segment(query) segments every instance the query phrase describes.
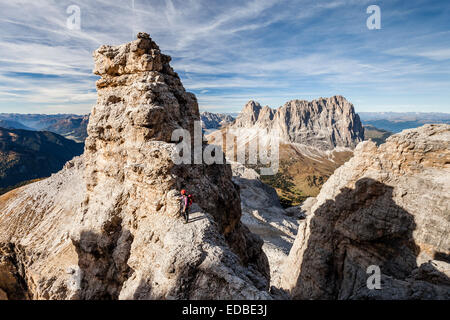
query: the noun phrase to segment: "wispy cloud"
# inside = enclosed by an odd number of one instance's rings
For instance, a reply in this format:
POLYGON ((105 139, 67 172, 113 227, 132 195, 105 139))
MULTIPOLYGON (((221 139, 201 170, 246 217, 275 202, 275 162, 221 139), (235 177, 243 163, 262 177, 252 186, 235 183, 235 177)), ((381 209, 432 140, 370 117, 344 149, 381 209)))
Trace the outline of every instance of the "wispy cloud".
POLYGON ((399 56, 416 57, 421 57, 426 58, 431 60, 440 61, 450 60, 450 48, 445 48, 447 47, 441 48, 437 47, 433 49, 425 48, 404 47, 402 48, 398 48, 386 51, 386 52, 390 54, 399 56))
POLYGON ((261 103, 278 106, 291 99, 298 98, 306 99, 337 94, 342 94, 355 103, 357 110, 373 110, 406 106, 413 111, 449 111, 450 93, 445 89, 450 82, 450 23, 448 19, 450 5, 439 1, 412 0, 406 3, 399 0, 381 3, 382 29, 371 31, 366 28, 366 7, 374 1, 362 0, 285 0, 216 1, 206 0, 134 0, 134 10, 131 1, 81 0, 8 1, 0 0, 2 11, 0 21, 0 112, 64 112, 87 113, 95 102, 95 78, 92 74, 92 51, 102 44, 118 44, 131 41, 139 30, 149 32, 162 49, 173 57, 173 66, 179 73, 187 89, 197 94, 201 109, 213 109, 217 111, 238 111, 248 99, 259 99, 261 103), (66 7, 75 4, 81 8, 81 30, 69 30, 66 26, 66 7))

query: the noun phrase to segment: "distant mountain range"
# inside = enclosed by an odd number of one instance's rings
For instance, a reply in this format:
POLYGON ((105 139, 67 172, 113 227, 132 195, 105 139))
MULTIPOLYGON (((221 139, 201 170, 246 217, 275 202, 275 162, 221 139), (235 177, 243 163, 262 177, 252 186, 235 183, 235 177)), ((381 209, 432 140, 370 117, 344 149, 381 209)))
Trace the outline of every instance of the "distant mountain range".
POLYGON ((219 129, 225 125, 230 123, 234 121, 236 119, 235 118, 228 114, 217 113, 205 112, 207 111, 200 113, 200 117, 202 122, 202 128, 207 129, 219 129))
POLYGON ((404 121, 450 121, 450 113, 437 113, 415 112, 402 112, 404 113, 396 112, 358 112, 362 120, 369 120, 367 121, 375 120, 379 120, 404 121))
POLYGON ((406 129, 416 128, 426 124, 440 124, 438 123, 450 124, 450 113, 422 113, 408 112, 404 113, 392 112, 359 112, 360 118, 364 125, 370 125, 377 128, 389 131, 394 133, 398 133, 406 129))
POLYGON ((61 119, 48 126, 45 130, 57 133, 69 139, 79 142, 83 142, 87 137, 87 127, 89 120, 89 115, 83 116, 73 116, 66 118, 61 119))
MULTIPOLYGON (((89 115, 61 114, 51 115, 37 114, 0 113, 0 127, 11 129, 18 129, 42 131, 51 131, 78 142, 83 142, 87 136, 87 126, 89 119, 89 115)), ((422 113, 408 112, 404 113, 392 112, 357 112, 360 118, 362 123, 366 127, 371 125, 371 130, 378 129, 394 133, 398 133, 405 129, 415 128, 430 123, 445 123, 450 124, 450 113, 422 113)), ((216 130, 235 121, 239 113, 214 113, 205 111, 200 114, 202 126, 206 133, 216 130)))
POLYGON ((4 192, 9 188, 27 181, 46 177, 62 169, 65 163, 69 160, 83 152, 84 147, 84 143, 78 143, 51 132, 32 131, 17 129, 10 129, 0 128, 0 194, 4 192))
POLYGON ((0 127, 8 129, 19 129, 39 131, 50 131, 61 135, 77 142, 83 142, 87 136, 87 127, 89 116, 87 115, 61 114, 52 115, 40 114, 29 114, 7 113, 0 113, 0 127))
POLYGON ((0 126, 1 128, 10 129, 17 129, 30 130, 34 130, 26 126, 19 122, 12 120, 0 119, 0 126))

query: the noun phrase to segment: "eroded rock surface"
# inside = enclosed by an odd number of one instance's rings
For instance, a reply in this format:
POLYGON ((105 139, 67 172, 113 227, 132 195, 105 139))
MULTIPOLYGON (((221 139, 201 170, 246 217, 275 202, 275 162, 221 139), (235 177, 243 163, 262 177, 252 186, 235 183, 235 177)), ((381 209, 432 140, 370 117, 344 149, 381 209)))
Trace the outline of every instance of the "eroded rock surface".
POLYGON ((270 278, 267 258, 261 248, 264 243, 240 222, 241 215, 239 189, 232 181, 231 168, 227 165, 175 165, 171 158, 176 150, 171 138, 173 130, 183 128, 193 133, 194 121, 199 119, 198 105, 194 95, 185 91, 178 76, 169 65, 170 57, 163 54, 147 34, 140 33, 137 40, 120 46, 103 46, 94 52, 95 65, 94 72, 102 78, 97 81, 98 100, 91 113, 84 155, 66 164, 65 169, 50 178, 6 194, 0 198, 0 244, 10 251, 0 251, 0 288, 9 298, 64 299, 270 299, 268 292, 270 278), (184 224, 179 215, 180 210, 179 191, 183 187, 195 196, 191 223, 184 224), (3 263, 7 254, 16 257, 3 263))
POLYGON ((297 237, 284 267, 281 285, 294 299, 450 299, 450 239, 449 235, 450 223, 450 125, 426 125, 416 129, 406 130, 389 138, 386 143, 378 147, 372 142, 363 142, 356 147, 354 157, 337 170, 324 185, 305 223, 300 226, 297 237), (369 290, 367 268, 372 265, 379 266, 381 273, 381 290, 369 290))
POLYGON ((262 238, 264 242, 263 249, 267 256, 270 264, 271 281, 276 284, 280 275, 280 267, 288 255, 294 241, 298 228, 301 211, 290 214, 285 211, 281 206, 275 190, 261 181, 259 175, 255 170, 246 167, 238 163, 232 163, 233 180, 240 188, 242 215, 241 219, 242 223, 248 227, 252 233, 256 234, 262 238))

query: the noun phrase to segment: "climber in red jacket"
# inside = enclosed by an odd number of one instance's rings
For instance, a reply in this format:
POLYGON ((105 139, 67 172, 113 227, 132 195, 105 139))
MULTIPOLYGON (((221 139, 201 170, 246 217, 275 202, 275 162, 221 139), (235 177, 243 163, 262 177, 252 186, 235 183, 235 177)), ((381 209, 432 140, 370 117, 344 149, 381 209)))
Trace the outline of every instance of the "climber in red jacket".
POLYGON ((185 189, 182 189, 181 192, 182 198, 181 196, 182 202, 182 209, 181 213, 184 217, 185 219, 185 223, 188 223, 189 217, 189 211, 190 207, 192 204, 192 195, 187 195, 187 193, 185 189))

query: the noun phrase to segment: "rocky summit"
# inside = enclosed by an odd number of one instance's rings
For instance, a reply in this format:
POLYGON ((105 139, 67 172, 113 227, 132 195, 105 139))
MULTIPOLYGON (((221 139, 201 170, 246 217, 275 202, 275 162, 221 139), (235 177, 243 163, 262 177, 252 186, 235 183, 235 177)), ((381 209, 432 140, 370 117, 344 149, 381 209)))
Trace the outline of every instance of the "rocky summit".
POLYGON ((359 144, 352 159, 336 170, 324 185, 311 209, 311 213, 300 227, 295 241, 283 269, 280 286, 296 299, 450 299, 450 238, 448 232, 450 228, 450 125, 426 125, 421 128, 406 130, 387 139, 386 143, 378 147, 372 142, 367 141, 359 144), (374 274, 378 267, 380 278, 379 287, 371 287, 369 276, 374 274))
POLYGON ((360 142, 364 140, 364 130, 358 115, 355 113, 353 105, 341 96, 334 96, 329 98, 322 98, 311 101, 301 100, 293 100, 288 102, 278 109, 272 109, 267 106, 262 107, 258 102, 253 101, 249 101, 238 116, 231 128, 253 128, 265 130, 272 134, 276 133, 280 138, 282 143, 295 143, 315 147, 322 150, 331 150, 337 147, 342 147, 353 148, 360 142))
POLYGON ((268 261, 262 250, 262 240, 240 223, 241 214, 239 189, 232 181, 231 167, 227 165, 177 165, 171 160, 177 145, 170 140, 173 130, 183 128, 192 132, 195 120, 200 119, 196 97, 185 91, 178 76, 169 65, 170 57, 163 54, 148 34, 139 33, 136 41, 118 46, 103 46, 94 52, 95 65, 94 73, 102 77, 97 81, 98 99, 90 115, 84 154, 67 163, 64 169, 51 177, 5 194, 0 199, 0 298, 13 299, 267 299, 270 276, 268 261), (180 216, 179 191, 182 187, 195 195, 190 224, 184 224, 180 216))

